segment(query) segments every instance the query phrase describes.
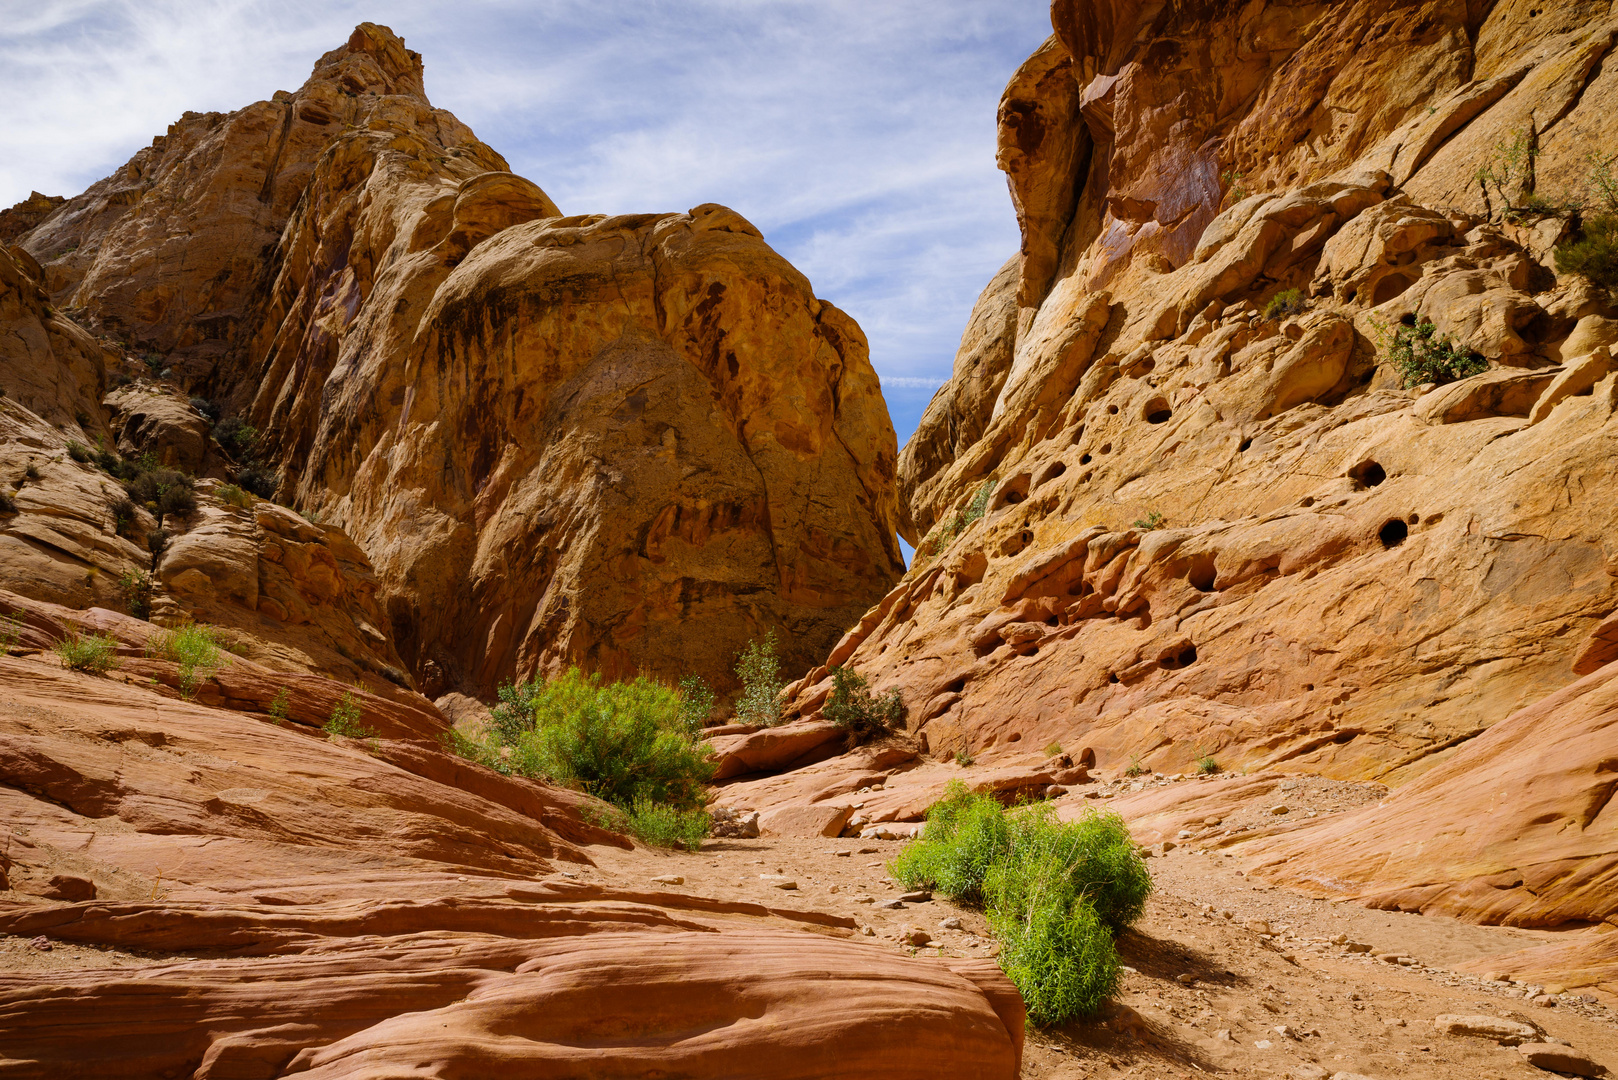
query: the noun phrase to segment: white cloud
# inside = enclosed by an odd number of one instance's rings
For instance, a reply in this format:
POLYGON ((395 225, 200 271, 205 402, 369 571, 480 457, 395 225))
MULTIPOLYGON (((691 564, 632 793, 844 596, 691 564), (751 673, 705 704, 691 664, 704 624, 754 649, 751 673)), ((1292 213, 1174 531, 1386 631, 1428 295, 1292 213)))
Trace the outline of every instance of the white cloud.
POLYGON ((735 207, 866 330, 902 440, 948 369, 975 294, 1016 246, 1015 221, 994 158, 994 114, 1000 91, 1015 68, 1050 31, 1042 0, 572 0, 361 3, 354 0, 59 0, 46 4, 0 0, 0 96, 10 103, 0 164, 0 206, 25 198, 31 189, 72 195, 106 174, 186 110, 228 110, 302 83, 317 55, 342 43, 359 20, 385 21, 425 57, 427 90, 571 213, 682 209, 710 200, 735 207))

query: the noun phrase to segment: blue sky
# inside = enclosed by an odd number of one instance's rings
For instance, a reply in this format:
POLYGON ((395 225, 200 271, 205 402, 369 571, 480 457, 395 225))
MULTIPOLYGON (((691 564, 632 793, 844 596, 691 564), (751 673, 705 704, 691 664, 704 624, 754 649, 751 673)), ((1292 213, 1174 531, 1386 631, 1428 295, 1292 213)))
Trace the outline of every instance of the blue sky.
POLYGON ((936 387, 948 376, 954 349, 976 293, 1018 244, 1004 177, 994 166, 994 113, 1000 92, 1016 67, 1049 33, 1048 6, 1040 0, 469 0, 457 3, 391 3, 131 0, 0 0, 0 98, 11 103, 0 122, 0 207, 30 193, 74 194, 109 172, 186 110, 229 110, 303 83, 316 56, 342 43, 357 21, 388 24, 425 58, 427 92, 548 192, 567 213, 682 210, 707 201, 729 204, 758 225, 772 244, 810 277, 818 294, 849 311, 864 327, 902 445, 936 387))

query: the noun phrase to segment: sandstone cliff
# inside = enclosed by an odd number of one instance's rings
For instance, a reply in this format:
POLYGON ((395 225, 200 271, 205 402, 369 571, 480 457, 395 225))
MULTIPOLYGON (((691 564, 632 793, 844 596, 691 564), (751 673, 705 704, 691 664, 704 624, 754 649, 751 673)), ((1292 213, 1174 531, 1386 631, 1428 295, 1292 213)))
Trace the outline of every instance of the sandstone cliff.
POLYGON ((748 639, 776 629, 787 664, 805 670, 903 570, 896 542, 895 439, 859 327, 828 303, 736 213, 711 205, 682 214, 565 217, 545 194, 423 94, 420 58, 385 28, 363 24, 344 47, 322 57, 305 86, 230 114, 189 114, 118 172, 67 203, 24 237, 54 302, 118 342, 157 352, 187 390, 219 398, 261 432, 260 449, 280 471, 280 496, 352 534, 375 567, 387 633, 424 690, 490 693, 501 680, 579 663, 612 676, 643 670, 674 679, 692 670, 728 687, 733 656, 748 639))
MULTIPOLYGON (((1604 691, 1557 692, 1618 657, 1610 615, 1618 605, 1618 364, 1618 308, 1610 294, 1556 268, 1552 250, 1575 234, 1572 215, 1531 208, 1576 199, 1599 211, 1618 138, 1618 19, 1608 2, 1464 5, 1430 2, 1153 6, 1056 0, 1052 36, 1013 77, 1001 102, 999 154, 1022 229, 1022 250, 987 285, 968 322, 954 370, 899 459, 903 530, 919 546, 913 568, 791 693, 795 713, 814 718, 841 663, 906 694, 910 727, 936 759, 972 755, 1033 791, 1052 781, 1039 747, 1089 748, 1102 768, 1191 772, 1201 758, 1223 768, 1411 784, 1379 810, 1301 833, 1266 857, 1278 879, 1376 903, 1536 925, 1618 919, 1609 877, 1617 846, 1607 765, 1584 762, 1611 723, 1604 691), (1394 360, 1396 335, 1427 323, 1488 370, 1446 385, 1410 385, 1394 360)), ((869 754, 726 792, 732 805, 827 804, 843 776, 887 787, 859 803, 867 820, 916 820, 949 769, 872 775, 869 754)))

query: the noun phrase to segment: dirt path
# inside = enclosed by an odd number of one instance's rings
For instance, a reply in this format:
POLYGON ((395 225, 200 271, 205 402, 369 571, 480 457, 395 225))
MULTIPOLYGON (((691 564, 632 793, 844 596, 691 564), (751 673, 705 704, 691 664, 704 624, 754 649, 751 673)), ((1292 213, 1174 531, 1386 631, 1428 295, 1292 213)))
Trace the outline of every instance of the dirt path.
MULTIPOLYGON (((1318 901, 1246 881, 1230 857, 1181 847, 1150 862, 1158 888, 1141 923, 1119 943, 1127 970, 1119 1000, 1104 1020, 1030 1033, 1023 1073, 1028 1078, 1237 1076, 1319 1078, 1345 1072, 1371 1077, 1500 1080, 1553 1076, 1528 1064, 1517 1050, 1480 1038, 1440 1034, 1431 1022, 1440 1014, 1483 1015, 1530 1023, 1613 1069, 1618 1069, 1618 1017, 1604 1005, 1565 994, 1549 1007, 1529 1004, 1526 988, 1455 973, 1453 965, 1542 943, 1555 934, 1490 927, 1318 901), (1412 965, 1375 959, 1388 952, 1414 958, 1412 965), (1347 942, 1371 946, 1369 953, 1350 953, 1347 942)), ((894 904, 903 891, 884 869, 902 841, 764 839, 710 841, 699 854, 593 850, 601 866, 580 873, 628 886, 669 875, 683 878, 679 891, 819 910, 855 918, 874 947, 934 955, 987 956, 996 952, 982 915, 941 900, 894 904), (932 940, 923 949, 900 943, 906 928, 922 929, 932 940)))

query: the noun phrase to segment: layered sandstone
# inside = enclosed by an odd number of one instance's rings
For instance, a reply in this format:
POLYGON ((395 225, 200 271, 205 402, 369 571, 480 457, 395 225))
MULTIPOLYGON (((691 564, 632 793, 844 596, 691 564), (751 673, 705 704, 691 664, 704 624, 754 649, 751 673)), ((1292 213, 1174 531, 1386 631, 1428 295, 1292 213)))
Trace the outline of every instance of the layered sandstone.
POLYGON ((447 724, 421 697, 400 691, 361 692, 332 680, 276 672, 245 659, 232 659, 187 702, 176 695, 174 665, 141 655, 149 624, 103 611, 73 612, 5 596, 0 607, 22 610, 23 633, 0 663, 0 801, 10 838, 0 859, 0 933, 50 946, 87 945, 113 951, 89 963, 0 973, 0 1071, 15 1077, 228 1077, 404 1075, 426 1059, 437 1076, 473 1076, 506 1069, 630 1076, 672 1067, 692 1075, 1016 1076, 1022 1041, 1022 1002, 991 961, 918 959, 853 940, 853 919, 785 904, 775 907, 668 889, 642 891, 587 881, 590 845, 629 845, 587 822, 588 797, 488 771, 448 754, 439 743, 447 724), (104 678, 64 670, 41 648, 75 626, 118 638, 122 663, 104 678), (324 737, 319 726, 345 696, 370 737, 324 737), (284 720, 269 710, 281 690, 291 692, 284 720))
POLYGON ((260 452, 281 470, 281 496, 352 534, 376 568, 386 625, 412 676, 434 696, 456 687, 488 696, 500 681, 577 664, 615 676, 643 670, 673 680, 692 671, 728 688, 734 656, 747 640, 776 630, 787 665, 805 670, 903 570, 896 542, 895 441, 862 333, 736 213, 711 205, 682 214, 565 217, 549 198, 422 93, 420 57, 384 28, 366 24, 320 62, 303 88, 229 114, 187 115, 124 168, 69 202, 26 236, 54 300, 121 342, 158 352, 190 391, 222 397, 261 432, 260 452))

